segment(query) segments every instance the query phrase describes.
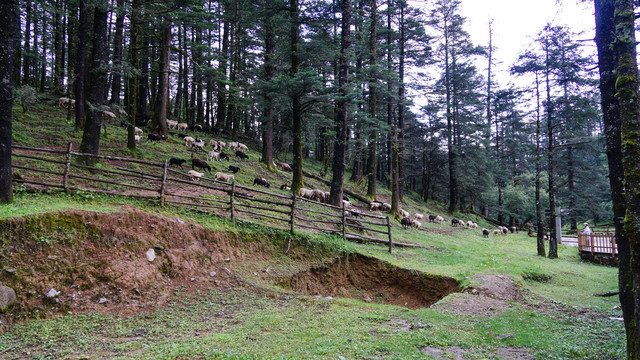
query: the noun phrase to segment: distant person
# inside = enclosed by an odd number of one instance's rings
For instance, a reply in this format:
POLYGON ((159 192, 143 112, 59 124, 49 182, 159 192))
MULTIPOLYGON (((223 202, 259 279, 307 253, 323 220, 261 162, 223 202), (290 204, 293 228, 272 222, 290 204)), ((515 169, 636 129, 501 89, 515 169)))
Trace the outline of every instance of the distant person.
POLYGON ((590 246, 591 242, 591 233, 592 233, 589 227, 588 223, 585 222, 583 225, 585 226, 583 230, 583 232, 586 236, 586 245, 590 246))

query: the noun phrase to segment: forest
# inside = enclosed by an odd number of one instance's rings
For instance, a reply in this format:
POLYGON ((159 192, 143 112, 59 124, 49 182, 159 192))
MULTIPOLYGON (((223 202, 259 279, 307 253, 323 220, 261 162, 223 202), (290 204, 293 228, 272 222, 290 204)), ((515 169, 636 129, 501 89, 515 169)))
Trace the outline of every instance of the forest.
MULTIPOLYGON (((51 92, 76 101, 68 114, 77 131, 84 131, 82 149, 98 154, 102 109, 122 114, 121 124, 130 126, 128 147, 135 155, 134 124, 145 125, 151 132, 167 135, 167 119, 202 126, 204 131, 246 141, 262 148, 262 160, 268 167, 274 159, 291 160, 298 175, 304 169, 304 158, 316 158, 333 177, 335 199, 341 199, 341 182, 345 176, 357 181, 370 199, 376 199, 376 186, 391 187, 398 201, 411 192, 426 200, 447 204, 449 211, 476 211, 508 225, 545 222, 544 209, 559 208, 570 209, 564 219, 574 231, 579 223, 591 218, 597 224, 611 222, 611 208, 595 60, 569 29, 547 24, 530 46, 523 44, 519 62, 510 65, 511 78, 498 78, 491 71, 496 62, 493 44, 472 44, 466 31, 459 0, 440 0, 417 6, 402 0, 306 1, 184 0, 180 1, 110 0, 19 0, 21 30, 16 49, 13 77, 15 91, 25 99, 35 92, 51 92)), ((295 189, 302 187, 301 174, 292 183, 295 189)))

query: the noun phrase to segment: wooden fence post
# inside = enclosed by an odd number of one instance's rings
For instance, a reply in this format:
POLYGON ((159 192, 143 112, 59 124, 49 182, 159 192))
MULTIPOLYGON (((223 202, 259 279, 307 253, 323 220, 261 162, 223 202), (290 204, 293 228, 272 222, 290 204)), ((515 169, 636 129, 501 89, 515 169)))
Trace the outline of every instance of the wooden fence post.
POLYGON ((294 193, 292 197, 291 212, 291 223, 290 230, 291 234, 294 234, 294 226, 295 212, 296 198, 296 194, 294 193))
POLYGON ((165 158, 163 166, 163 170, 162 181, 160 189, 160 203, 164 208, 165 202, 165 195, 166 187, 167 175, 168 163, 166 159, 165 158))
POLYGON ((234 207, 235 189, 235 181, 233 181, 232 184, 231 194, 230 198, 230 202, 231 220, 234 221, 235 221, 235 211, 234 207))
POLYGON ((342 224, 343 228, 342 229, 343 241, 346 241, 346 214, 345 203, 343 200, 342 205, 343 203, 342 210, 342 224))
POLYGON ((390 220, 388 216, 386 216, 386 220, 388 229, 389 249, 389 253, 393 252, 392 251, 392 240, 391 227, 390 220))
POLYGON ((71 154, 72 142, 69 142, 68 145, 67 151, 65 157, 65 166, 63 178, 63 187, 65 192, 68 192, 68 181, 70 169, 71 158, 71 154))

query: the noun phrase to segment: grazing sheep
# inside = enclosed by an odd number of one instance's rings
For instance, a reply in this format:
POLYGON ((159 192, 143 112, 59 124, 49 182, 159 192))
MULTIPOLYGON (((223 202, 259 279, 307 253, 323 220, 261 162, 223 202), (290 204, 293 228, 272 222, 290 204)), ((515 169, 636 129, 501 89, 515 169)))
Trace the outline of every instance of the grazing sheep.
MULTIPOLYGON (((344 200, 343 198, 343 206, 346 210, 346 208, 351 208, 352 206, 351 202, 347 200, 344 200)), ((355 215, 353 216, 358 216, 356 215, 355 215)))
POLYGON ((223 151, 221 151, 219 156, 220 160, 225 160, 230 161, 230 157, 223 151))
POLYGON ((270 185, 268 181, 264 178, 254 178, 253 186, 254 185, 259 185, 263 186, 267 188, 270 188, 270 185))
POLYGON ((201 159, 193 158, 192 161, 192 168, 193 170, 196 166, 197 167, 204 170, 205 169, 207 169, 211 174, 211 168, 209 164, 202 160, 201 159))
POLYGON ((413 219, 419 221, 425 221, 425 217, 424 215, 420 213, 416 213, 415 215, 414 213, 413 219))
POLYGON ((203 129, 202 125, 198 124, 197 123, 194 127, 195 130, 198 131, 202 131, 203 129))
POLYGON ((178 121, 171 120, 167 119, 166 121, 168 129, 176 129, 178 125, 178 121))
POLYGON ((179 123, 177 126, 177 130, 180 131, 184 131, 188 129, 188 124, 186 123, 179 123))
POLYGON ((401 223, 404 229, 406 229, 411 226, 412 226, 413 221, 409 218, 408 217, 404 217, 403 219, 402 217, 401 223))
POLYGON ((313 190, 307 189, 305 188, 301 188, 299 189, 300 197, 308 199, 312 199, 313 195, 313 190))
POLYGON ((103 111, 102 114, 102 120, 105 121, 114 120, 116 119, 116 115, 112 112, 107 111, 103 111))
POLYGON ((214 160, 219 161, 220 157, 220 153, 216 152, 212 150, 208 152, 207 159, 208 161, 212 161, 214 160))
POLYGON ((242 169, 239 167, 230 165, 229 167, 228 165, 228 171, 233 172, 231 173, 235 174, 242 169))
POLYGON ((197 181, 202 177, 204 176, 204 173, 198 172, 194 170, 189 170, 188 173, 191 177, 192 182, 193 181, 197 181))
POLYGON ((238 143, 238 145, 237 145, 240 150, 247 151, 247 152, 249 151, 248 147, 244 144, 242 143, 238 143))
POLYGON ((484 238, 488 238, 490 231, 488 229, 484 228, 483 227, 482 232, 484 238))
POLYGON ((142 137, 141 135, 134 135, 135 142, 139 142, 141 141, 142 137))
POLYGON ((143 130, 137 127, 134 127, 134 130, 136 134, 142 134, 143 132, 143 130))
POLYGON ((280 189, 283 190, 291 190, 291 187, 288 185, 284 184, 282 185, 281 185, 280 189))
POLYGON ((313 194, 311 198, 311 200, 314 200, 320 202, 325 202, 325 192, 321 191, 323 190, 314 189, 313 191, 312 189, 313 194))
POLYGON ((422 223, 414 219, 412 221, 412 226, 416 228, 421 228, 422 224, 422 223))
POLYGON ((434 223, 436 222, 436 218, 438 218, 434 215, 430 215, 428 216, 429 222, 434 223))
POLYGON ((467 227, 472 228, 473 224, 473 222, 469 220, 468 222, 467 220, 467 224, 466 222, 467 227))
POLYGON ((373 211, 382 210, 383 203, 378 201, 372 201, 370 205, 370 211, 373 211))
POLYGON ((205 144, 204 140, 202 140, 198 139, 198 140, 193 142, 191 145, 192 149, 194 148, 197 150, 203 150, 204 152, 204 148, 205 144))
POLYGON ((183 138, 185 145, 185 146, 190 147, 195 141, 195 139, 194 138, 190 136, 187 136, 183 138))
POLYGON ((228 148, 232 150, 237 150, 238 148, 238 142, 229 142, 227 145, 228 148))
POLYGON ((155 141, 166 140, 166 139, 165 135, 160 134, 156 134, 150 133, 149 135, 148 133, 147 140, 150 141, 155 141))
POLYGON ((508 232, 509 231, 507 227, 501 226, 500 227, 501 231, 502 229, 503 234, 505 234, 505 236, 508 232))
POLYGON ((382 205, 382 211, 387 212, 391 210, 391 205, 392 204, 384 203, 382 205))
POLYGON ((343 200, 346 201, 350 201, 348 197, 345 195, 343 195, 343 200))
POLYGON ((217 172, 214 176, 214 179, 220 181, 228 182, 233 180, 233 181, 235 180, 234 175, 229 174, 225 174, 221 172, 217 172))
POLYGON ((281 163, 280 165, 283 170, 286 171, 291 172, 293 171, 290 165, 286 163, 281 163))
POLYGON ((58 106, 61 107, 68 108, 71 106, 75 105, 75 101, 76 100, 65 97, 60 97, 62 98, 59 98, 58 106))
POLYGON ((247 159, 249 159, 249 156, 242 152, 238 150, 238 151, 235 152, 235 155, 240 158, 244 160, 247 159))
POLYGON ((169 162, 169 166, 171 167, 174 165, 176 165, 180 167, 180 168, 184 168, 182 166, 182 164, 186 162, 186 160, 177 158, 170 158, 169 162))
POLYGON ((398 213, 404 218, 409 218, 410 216, 410 214, 406 211, 402 209, 400 209, 398 213))
POLYGON ((188 136, 187 134, 179 133, 177 135, 179 138, 183 139, 188 136))
POLYGON ((509 227, 511 228, 509 229, 511 233, 516 233, 518 232, 518 228, 515 226, 511 226, 513 227, 509 227))
MULTIPOLYGON (((461 220, 460 220, 453 218, 452 218, 451 222, 451 226, 456 227, 461 223, 461 220)), ((463 222, 462 224, 464 224, 463 222)))
POLYGON ((502 235, 503 233, 501 229, 497 229, 493 230, 493 235, 502 235))
POLYGON ((436 218, 436 220, 438 223, 442 223, 444 220, 444 218, 443 217, 438 215, 436 218))
POLYGON ((471 222, 471 225, 468 226, 473 229, 477 229, 478 228, 478 224, 474 222, 471 222))

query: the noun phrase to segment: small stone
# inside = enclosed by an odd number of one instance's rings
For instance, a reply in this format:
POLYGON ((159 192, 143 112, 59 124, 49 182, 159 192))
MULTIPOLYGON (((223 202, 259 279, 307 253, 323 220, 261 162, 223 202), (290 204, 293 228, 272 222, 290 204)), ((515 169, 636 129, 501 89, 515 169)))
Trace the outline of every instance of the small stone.
POLYGON ((192 282, 194 282, 196 279, 193 277, 191 277, 190 280, 192 282))
POLYGON ((177 217, 174 218, 181 224, 184 224, 184 221, 177 217))
POLYGON ((499 335, 495 338, 500 339, 515 338, 514 334, 512 333, 506 333, 504 334, 499 335))
POLYGON ((151 262, 153 262, 154 261, 156 256, 153 248, 149 248, 151 249, 148 249, 146 253, 145 252, 148 261, 151 262))
POLYGON ((49 255, 47 258, 51 260, 57 260, 57 256, 55 255, 49 255))
POLYGON ((363 299, 365 302, 370 303, 372 302, 371 298, 367 295, 365 295, 363 299))
POLYGON ((0 312, 3 312, 11 305, 16 301, 16 296, 15 291, 11 288, 7 286, 0 286, 0 312))
POLYGON ((608 319, 613 320, 620 321, 624 321, 624 318, 620 317, 611 317, 608 319))
POLYGON ((269 269, 268 268, 263 270, 265 273, 269 273, 269 269))
POLYGON ((100 298, 98 302, 99 304, 103 304, 107 302, 108 300, 105 298, 100 298))
POLYGON ((49 298, 53 298, 60 294, 61 293, 53 288, 52 288, 44 295, 49 298))
POLYGON ((5 270, 5 271, 11 274, 13 274, 18 270, 15 268, 8 268, 6 269, 5 270))
POLYGON ((212 271, 208 274, 213 277, 214 275, 215 277, 217 273, 214 271, 212 271))
POLYGON ((224 258, 225 263, 226 262, 230 262, 231 260, 231 259, 227 257, 228 258, 224 258))
POLYGON ((330 296, 326 296, 325 299, 326 300, 333 300, 334 298, 330 296))

